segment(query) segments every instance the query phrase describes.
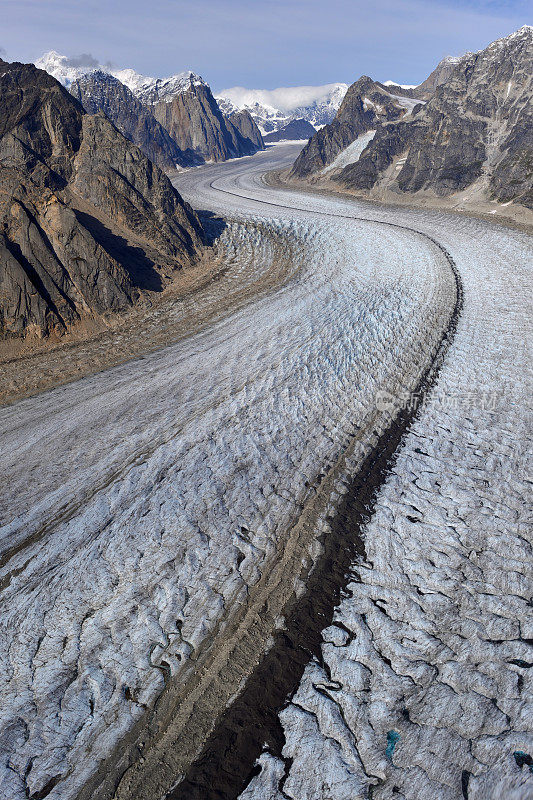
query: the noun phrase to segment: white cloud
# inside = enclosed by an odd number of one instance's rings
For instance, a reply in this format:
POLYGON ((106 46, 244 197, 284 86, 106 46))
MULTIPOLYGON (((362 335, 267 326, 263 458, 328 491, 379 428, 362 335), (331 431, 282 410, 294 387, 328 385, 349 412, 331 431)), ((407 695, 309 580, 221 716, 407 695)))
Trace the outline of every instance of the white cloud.
POLYGON ((250 107, 257 103, 277 109, 284 112, 290 112, 297 108, 309 106, 327 101, 335 90, 341 87, 347 88, 342 84, 327 84, 319 86, 280 87, 272 90, 252 89, 247 89, 243 87, 233 87, 219 92, 218 96, 226 98, 239 108, 250 107))
POLYGON ((83 53, 76 56, 68 57, 64 57, 64 62, 66 66, 74 68, 87 68, 92 69, 98 67, 99 63, 97 59, 93 57, 90 53, 83 53))

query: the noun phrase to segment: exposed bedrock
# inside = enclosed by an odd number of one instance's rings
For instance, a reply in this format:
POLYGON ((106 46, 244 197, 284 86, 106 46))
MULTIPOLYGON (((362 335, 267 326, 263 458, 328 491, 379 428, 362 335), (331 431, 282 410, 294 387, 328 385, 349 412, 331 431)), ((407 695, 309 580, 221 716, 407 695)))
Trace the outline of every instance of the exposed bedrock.
POLYGON ((405 107, 379 84, 367 76, 363 76, 349 88, 333 122, 317 131, 300 153, 292 168, 292 174, 296 177, 305 177, 319 171, 325 166, 333 161, 336 156, 360 135, 376 128, 378 123, 398 119, 405 115, 406 111, 405 107))
POLYGON ((227 116, 226 120, 236 129, 242 140, 236 139, 236 146, 242 150, 243 155, 249 154, 264 149, 264 142, 260 131, 255 121, 249 112, 245 110, 236 111, 227 116))
POLYGON ((525 26, 513 34, 497 41, 478 53, 468 54, 457 61, 426 105, 414 109, 413 116, 404 122, 384 124, 358 161, 346 167, 336 179, 345 186, 356 189, 382 188, 412 194, 426 189, 440 198, 472 187, 485 200, 514 201, 531 209, 533 185, 533 114, 531 65, 533 58, 533 28, 525 26), (396 169, 387 171, 394 157, 402 154, 396 169), (401 140, 403 147, 395 146, 401 140))
POLYGON ((53 77, 31 65, 0 63, 0 189, 0 248, 2 256, 0 275, 0 336, 38 335, 61 332, 84 318, 124 309, 137 300, 143 291, 160 291, 174 271, 193 263, 201 249, 201 227, 195 214, 175 190, 166 176, 117 130, 103 114, 87 115, 79 104, 53 77))
POLYGON ((194 152, 207 160, 222 161, 229 158, 253 154, 262 148, 261 135, 255 123, 247 111, 239 112, 235 119, 223 115, 207 84, 191 79, 189 87, 169 99, 155 100, 151 108, 153 114, 182 150, 194 152))
POLYGON ((69 90, 89 114, 104 113, 126 138, 139 147, 152 162, 164 170, 174 170, 178 167, 187 167, 201 164, 203 159, 195 153, 181 150, 169 134, 154 117, 149 108, 136 98, 132 91, 113 76, 101 71, 95 71, 81 77, 72 83, 69 90))

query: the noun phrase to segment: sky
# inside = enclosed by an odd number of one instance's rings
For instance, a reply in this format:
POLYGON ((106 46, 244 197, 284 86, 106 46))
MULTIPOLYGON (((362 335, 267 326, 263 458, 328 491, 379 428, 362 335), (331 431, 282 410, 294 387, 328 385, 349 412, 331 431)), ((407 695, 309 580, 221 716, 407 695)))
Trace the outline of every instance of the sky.
POLYGON ((0 56, 6 60, 33 61, 50 49, 71 57, 88 54, 99 63, 111 62, 119 67, 132 67, 142 74, 163 77, 189 68, 206 79, 215 92, 233 86, 270 89, 281 86, 316 85, 340 81, 351 83, 363 74, 382 81, 390 79, 405 84, 420 84, 444 55, 458 55, 481 48, 525 24, 533 24, 533 0, 259 0, 67 0, 0 0, 0 56))

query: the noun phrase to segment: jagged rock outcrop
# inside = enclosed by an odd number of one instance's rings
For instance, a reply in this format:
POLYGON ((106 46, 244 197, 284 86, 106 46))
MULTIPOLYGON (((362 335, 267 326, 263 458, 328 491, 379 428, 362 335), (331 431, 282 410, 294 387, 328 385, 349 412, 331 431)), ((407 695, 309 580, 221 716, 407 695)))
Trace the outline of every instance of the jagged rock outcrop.
POLYGON ((523 112, 522 117, 513 127, 502 148, 505 154, 493 171, 490 180, 490 190, 493 197, 503 203, 518 200, 522 205, 533 209, 533 116, 531 104, 528 109, 523 112))
POLYGON ((298 119, 290 122, 285 126, 276 131, 271 133, 264 137, 264 142, 277 142, 287 140, 301 140, 308 139, 315 135, 317 131, 311 124, 304 119, 298 119))
POLYGON ((232 122, 223 113, 214 99, 209 86, 202 78, 189 70, 163 78, 155 78, 141 75, 131 68, 120 69, 109 65, 100 65, 91 57, 68 58, 53 50, 39 58, 35 65, 45 70, 66 87, 73 89, 77 97, 88 105, 91 113, 101 109, 125 135, 137 144, 153 160, 165 169, 172 169, 175 165, 188 166, 206 160, 220 161, 232 157, 252 154, 263 147, 261 134, 253 120, 248 120, 245 115, 232 122), (102 96, 105 84, 103 76, 115 77, 125 89, 110 84, 106 87, 111 99, 102 96), (155 118, 182 156, 169 146, 169 142, 154 126, 150 118, 155 118), (76 84, 81 82, 85 87, 82 98, 76 84), (95 97, 94 80, 99 84, 95 97), (128 90, 136 100, 134 104, 128 90))
POLYGON ((250 113, 246 110, 240 110, 232 113, 226 118, 237 131, 241 138, 250 142, 251 147, 256 150, 260 150, 264 149, 264 140, 258 127, 250 113))
POLYGON ((380 174, 384 172, 392 163, 395 157, 404 151, 407 145, 411 129, 407 122, 400 122, 396 124, 384 125, 378 128, 374 136, 358 159, 358 160, 344 168, 338 177, 339 180, 347 180, 346 176, 354 173, 357 165, 357 186, 361 189, 370 189, 376 182, 380 174), (373 143, 376 138, 379 144, 373 143))
POLYGON ((357 162, 346 167, 337 178, 345 186, 358 189, 385 188, 406 193, 429 191, 438 197, 446 196, 469 187, 483 199, 512 200, 533 209, 533 80, 531 70, 533 59, 533 28, 525 26, 518 31, 495 42, 484 50, 463 57, 457 61, 446 81, 438 86, 432 99, 404 122, 384 125, 357 162), (397 170, 386 171, 395 156, 400 157, 397 170))
POLYGON ((229 158, 252 154, 259 149, 249 138, 243 136, 238 128, 222 114, 207 84, 200 78, 191 73, 189 81, 174 94, 156 102, 153 94, 145 99, 153 101, 151 108, 155 117, 168 132, 182 150, 195 152, 207 160, 222 161, 229 158))
POLYGON ((59 333, 81 319, 125 309, 144 294, 162 288, 176 269, 190 265, 199 253, 202 235, 196 215, 177 193, 166 176, 102 114, 91 116, 53 77, 29 64, 0 62, 0 336, 59 333))
POLYGON ((183 152, 169 134, 151 113, 149 109, 138 100, 130 89, 113 76, 100 70, 96 70, 82 76, 71 84, 70 91, 89 114, 95 114, 101 111, 108 117, 124 136, 139 147, 148 158, 164 170, 171 170, 177 167, 188 167, 202 163, 202 158, 193 152, 183 152))
POLYGON ((452 57, 454 56, 447 56, 442 59, 434 70, 430 74, 427 79, 412 90, 411 96, 424 100, 429 100, 434 94, 439 86, 447 82, 455 68, 462 60, 472 54, 469 53, 464 56, 452 57))
POLYGON ((331 124, 325 126, 318 131, 304 148, 293 165, 291 174, 299 178, 306 177, 317 172, 333 161, 336 156, 360 135, 377 127, 380 123, 401 118, 407 113, 408 107, 389 93, 380 85, 367 76, 363 76, 349 88, 340 107, 336 117, 331 124))

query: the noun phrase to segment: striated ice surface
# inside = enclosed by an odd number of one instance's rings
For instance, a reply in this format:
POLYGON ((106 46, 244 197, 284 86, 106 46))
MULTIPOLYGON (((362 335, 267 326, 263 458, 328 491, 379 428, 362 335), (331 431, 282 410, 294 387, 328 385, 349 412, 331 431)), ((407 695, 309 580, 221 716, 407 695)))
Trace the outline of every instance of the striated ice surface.
MULTIPOLYGON (((456 334, 438 380, 404 442, 395 465, 378 498, 375 515, 365 530, 366 561, 354 566, 361 579, 350 583, 331 627, 323 632, 323 664, 311 661, 296 692, 279 717, 285 733, 284 763, 265 752, 260 761, 262 770, 242 796, 249 800, 284 797, 294 800, 316 800, 372 798, 376 800, 526 800, 533 797, 533 774, 524 756, 533 756, 531 520, 527 513, 531 495, 531 358, 527 348, 531 338, 531 269, 533 246, 528 235, 470 218, 420 211, 386 210, 340 199, 334 212, 394 220, 433 235, 451 252, 463 280, 464 306, 456 334)), ((277 201, 325 212, 326 199, 278 192, 277 201)))
MULTIPOLYGON (((336 463, 355 431, 363 442, 390 418, 376 416, 376 398, 383 390, 395 395, 412 389, 446 326, 455 297, 453 277, 440 249, 412 230, 337 217, 337 201, 323 201, 321 214, 269 206, 278 195, 260 183, 260 173, 295 150, 278 148, 256 161, 243 159, 226 170, 213 166, 183 176, 184 189, 197 206, 223 208, 237 220, 223 232, 219 246, 242 283, 286 260, 280 286, 183 341, 138 360, 0 410, 0 467, 2 471, 0 582, 3 590, 0 635, 0 796, 15 800, 31 797, 70 798, 159 695, 167 679, 185 680, 192 662, 272 563, 281 534, 293 524, 323 471, 336 463), (265 205, 224 193, 210 183, 215 175, 238 189, 242 182, 266 201, 265 205)), ((327 779, 333 786, 338 767, 355 753, 348 736, 328 768, 327 779)), ((367 779, 346 769, 341 781, 346 794, 367 779)), ((305 713, 309 741, 321 741, 315 718, 305 713)), ((279 768, 271 762, 272 781, 279 768)))

